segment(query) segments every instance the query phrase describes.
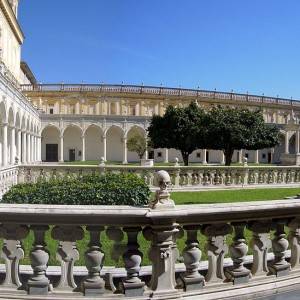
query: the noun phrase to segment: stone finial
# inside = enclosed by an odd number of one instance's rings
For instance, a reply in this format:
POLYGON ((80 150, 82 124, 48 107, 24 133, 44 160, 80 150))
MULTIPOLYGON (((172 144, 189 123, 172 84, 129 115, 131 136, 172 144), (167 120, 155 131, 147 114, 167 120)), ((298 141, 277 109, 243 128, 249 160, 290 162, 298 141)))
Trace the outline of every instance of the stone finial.
POLYGON ((149 204, 152 209, 156 209, 158 208, 162 209, 173 208, 175 207, 174 201, 170 198, 170 193, 168 192, 168 188, 171 184, 171 180, 170 176, 167 171, 161 170, 155 173, 155 185, 157 185, 160 189, 156 191, 155 197, 153 201, 149 204))
POLYGON ((174 166, 177 166, 175 167, 179 166, 179 161, 178 157, 175 157, 174 162, 175 162, 174 166))
POLYGON ((243 165, 246 166, 248 165, 248 159, 245 155, 245 157, 243 157, 243 165))
POLYGON ((100 162, 99 166, 105 166, 105 158, 103 156, 100 158, 100 162))

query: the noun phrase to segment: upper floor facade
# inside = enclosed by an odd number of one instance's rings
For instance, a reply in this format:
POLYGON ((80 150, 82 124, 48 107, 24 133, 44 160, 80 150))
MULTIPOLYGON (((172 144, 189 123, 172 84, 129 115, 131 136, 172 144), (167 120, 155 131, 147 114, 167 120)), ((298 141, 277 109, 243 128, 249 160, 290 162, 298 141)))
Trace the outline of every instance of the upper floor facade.
POLYGON ((214 105, 224 105, 244 107, 252 109, 261 109, 266 123, 287 124, 291 118, 295 118, 297 123, 299 123, 300 117, 300 102, 295 100, 245 94, 229 93, 210 91, 156 87, 122 85, 54 84, 23 85, 22 90, 32 103, 46 114, 57 115, 83 115, 104 116, 121 116, 130 117, 134 116, 145 117, 150 117, 154 115, 163 115, 167 106, 170 105, 182 107, 188 105, 191 101, 195 101, 204 108, 208 108, 214 105))

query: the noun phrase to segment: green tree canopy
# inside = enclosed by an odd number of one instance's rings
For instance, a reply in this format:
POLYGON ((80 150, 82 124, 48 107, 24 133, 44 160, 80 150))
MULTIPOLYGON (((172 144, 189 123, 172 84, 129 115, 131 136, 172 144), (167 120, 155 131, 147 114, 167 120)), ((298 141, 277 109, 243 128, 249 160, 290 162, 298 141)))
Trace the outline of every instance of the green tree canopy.
POLYGON ((148 131, 149 138, 151 139, 153 148, 174 148, 180 151, 185 165, 188 165, 189 156, 194 150, 203 148, 205 145, 204 139, 206 130, 205 127, 206 112, 195 103, 193 102, 188 106, 183 108, 179 107, 168 106, 164 115, 164 116, 155 115, 152 119, 148 131))
POLYGON ((129 151, 136 152, 138 155, 140 159, 142 159, 145 152, 146 152, 147 146, 147 142, 145 137, 139 134, 135 134, 128 139, 127 143, 127 147, 129 151))
POLYGON ((258 110, 254 111, 247 109, 242 109, 218 106, 212 108, 207 115, 207 134, 206 141, 207 143, 206 148, 210 149, 221 150, 224 152, 226 166, 231 164, 232 157, 234 150, 246 149, 249 150, 254 150, 273 147, 279 144, 279 129, 274 125, 267 125, 264 121, 262 112, 258 110))

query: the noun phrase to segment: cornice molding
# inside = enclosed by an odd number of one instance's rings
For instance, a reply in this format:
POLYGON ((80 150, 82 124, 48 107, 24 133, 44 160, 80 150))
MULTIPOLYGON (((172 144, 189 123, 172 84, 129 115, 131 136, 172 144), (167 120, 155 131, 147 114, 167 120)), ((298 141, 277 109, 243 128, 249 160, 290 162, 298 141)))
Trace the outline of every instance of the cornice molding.
POLYGON ((19 24, 17 19, 10 5, 7 0, 0 0, 0 8, 7 20, 13 32, 19 43, 19 44, 23 44, 24 39, 24 35, 19 24))

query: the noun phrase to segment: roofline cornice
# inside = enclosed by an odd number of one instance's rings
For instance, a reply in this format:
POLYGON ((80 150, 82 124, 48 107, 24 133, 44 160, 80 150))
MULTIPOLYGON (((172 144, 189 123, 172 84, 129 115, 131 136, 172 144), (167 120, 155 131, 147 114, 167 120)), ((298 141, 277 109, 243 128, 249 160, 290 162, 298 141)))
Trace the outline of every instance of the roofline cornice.
POLYGON ((7 0, 0 0, 0 7, 4 14, 13 32, 19 43, 19 44, 23 44, 24 39, 24 35, 19 24, 17 19, 12 9, 7 0))

